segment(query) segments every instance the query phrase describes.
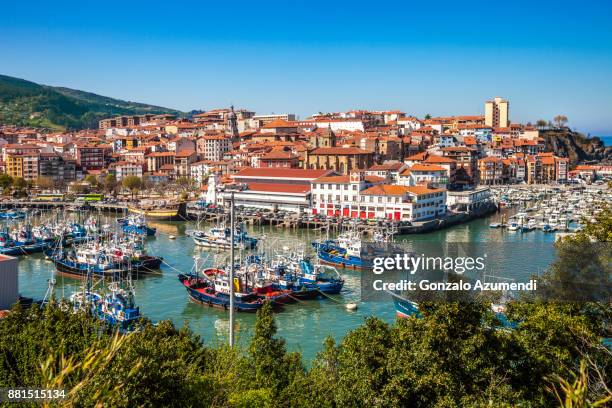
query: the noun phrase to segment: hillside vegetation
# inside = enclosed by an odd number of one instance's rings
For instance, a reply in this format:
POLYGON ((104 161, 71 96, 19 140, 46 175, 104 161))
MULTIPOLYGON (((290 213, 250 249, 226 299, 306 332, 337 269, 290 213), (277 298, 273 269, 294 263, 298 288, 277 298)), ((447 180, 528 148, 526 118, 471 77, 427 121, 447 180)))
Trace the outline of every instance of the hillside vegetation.
POLYGON ((0 75, 0 123, 21 126, 34 126, 60 130, 71 129, 97 128, 99 119, 120 115, 132 115, 150 113, 156 114, 167 113, 181 115, 183 112, 163 107, 121 100, 69 88, 47 86, 17 78, 0 75))

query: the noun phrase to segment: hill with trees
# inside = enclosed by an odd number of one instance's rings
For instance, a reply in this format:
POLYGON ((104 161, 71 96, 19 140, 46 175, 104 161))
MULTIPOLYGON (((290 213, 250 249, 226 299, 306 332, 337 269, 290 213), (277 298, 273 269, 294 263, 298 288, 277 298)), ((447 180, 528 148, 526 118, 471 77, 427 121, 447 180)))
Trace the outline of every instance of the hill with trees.
POLYGON ((184 115, 180 111, 163 107, 141 103, 121 100, 73 89, 43 85, 10 76, 0 75, 0 123, 9 125, 41 127, 57 130, 75 130, 87 128, 97 128, 99 119, 120 115, 161 114, 168 114, 184 115))

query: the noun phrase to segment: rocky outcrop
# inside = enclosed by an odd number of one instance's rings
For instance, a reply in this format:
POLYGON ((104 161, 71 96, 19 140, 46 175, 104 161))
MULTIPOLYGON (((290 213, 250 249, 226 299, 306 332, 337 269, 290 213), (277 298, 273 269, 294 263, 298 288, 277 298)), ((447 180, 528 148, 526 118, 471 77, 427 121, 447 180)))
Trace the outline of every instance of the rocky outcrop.
POLYGON ((540 136, 544 139, 547 151, 553 151, 555 155, 562 157, 569 157, 571 165, 575 165, 579 163, 599 162, 604 163, 612 163, 612 146, 606 147, 603 142, 598 137, 586 138, 583 134, 566 129, 544 130, 540 131, 540 136))

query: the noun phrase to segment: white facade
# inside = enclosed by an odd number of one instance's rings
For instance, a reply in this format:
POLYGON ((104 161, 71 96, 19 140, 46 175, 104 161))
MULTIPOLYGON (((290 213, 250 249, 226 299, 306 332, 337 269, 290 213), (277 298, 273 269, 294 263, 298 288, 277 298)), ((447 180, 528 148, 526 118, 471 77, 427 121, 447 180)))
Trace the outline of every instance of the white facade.
POLYGON ((229 138, 221 136, 203 136, 199 142, 201 151, 199 151, 200 159, 205 160, 214 161, 218 161, 222 160, 225 154, 230 151, 232 147, 231 142, 229 138))
POLYGON ((490 187, 481 187, 473 190, 465 191, 456 191, 448 192, 447 197, 447 202, 448 208, 458 208, 469 209, 474 206, 489 202, 491 199, 490 187))
POLYGON ((331 128, 332 131, 337 131, 341 130, 350 131, 359 131, 363 132, 365 128, 364 127, 364 122, 360 120, 341 120, 337 119, 333 120, 327 120, 319 119, 315 121, 318 128, 331 128))
POLYGON ((143 170, 141 165, 133 163, 118 163, 115 167, 117 181, 120 181, 125 178, 129 176, 135 176, 141 178, 143 174, 143 170))
POLYGON ((210 171, 210 166, 208 163, 200 161, 195 163, 190 164, 190 177, 198 183, 203 183, 210 171))

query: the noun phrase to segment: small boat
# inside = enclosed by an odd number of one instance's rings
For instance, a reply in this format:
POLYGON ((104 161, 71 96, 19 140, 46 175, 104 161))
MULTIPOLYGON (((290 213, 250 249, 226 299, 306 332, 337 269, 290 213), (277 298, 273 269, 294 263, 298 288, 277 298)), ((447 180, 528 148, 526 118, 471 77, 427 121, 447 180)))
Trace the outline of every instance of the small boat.
POLYGON ((516 231, 520 229, 520 227, 518 223, 514 222, 510 222, 507 229, 509 230, 507 231, 516 231))
POLYGON ((491 228, 499 228, 503 225, 500 223, 492 223, 488 226, 491 228))
MULTIPOLYGON (((231 246, 231 228, 215 227, 206 231, 198 230, 190 230, 186 231, 186 235, 191 236, 196 245, 208 248, 221 249, 229 249, 231 246)), ((255 249, 259 239, 249 236, 248 234, 242 227, 236 227, 234 235, 234 248, 239 249, 255 249)))
POLYGON ((146 223, 145 217, 141 215, 132 216, 134 215, 123 218, 117 219, 118 224, 121 226, 123 231, 128 234, 133 234, 143 236, 154 236, 156 233, 156 228, 149 227, 146 223))
POLYGON ((299 283, 314 284, 321 293, 330 294, 339 294, 344 284, 344 280, 340 276, 338 272, 334 267, 326 265, 314 265, 308 260, 304 259, 300 261, 300 266, 301 274, 299 277, 299 283))

